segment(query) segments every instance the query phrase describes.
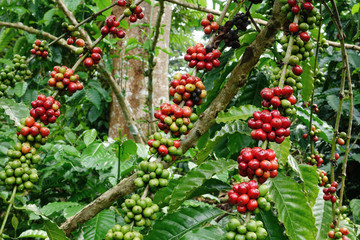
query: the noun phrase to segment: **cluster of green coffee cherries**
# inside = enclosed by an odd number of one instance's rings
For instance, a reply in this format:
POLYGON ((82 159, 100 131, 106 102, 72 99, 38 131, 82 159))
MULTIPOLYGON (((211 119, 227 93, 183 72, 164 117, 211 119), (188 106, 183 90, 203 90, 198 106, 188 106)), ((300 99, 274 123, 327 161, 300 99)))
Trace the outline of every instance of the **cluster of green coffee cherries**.
POLYGON ((15 83, 17 82, 21 82, 30 78, 31 76, 31 71, 27 69, 26 58, 27 57, 16 54, 12 60, 13 66, 7 66, 1 70, 0 71, 0 97, 4 96, 9 97, 8 93, 6 90, 10 87, 14 87, 15 83))
POLYGON ((118 224, 116 224, 110 229, 108 231, 105 237, 105 240, 141 240, 143 239, 143 235, 140 233, 136 231, 132 231, 132 230, 130 225, 124 225, 122 226, 118 224))
POLYGON ((158 218, 157 217, 156 213, 159 212, 159 207, 158 205, 153 203, 152 199, 150 197, 146 197, 142 199, 138 194, 134 194, 127 198, 124 203, 121 204, 122 210, 125 215, 124 219, 125 223, 129 224, 134 221, 134 225, 138 227, 144 227, 142 226, 148 227, 152 225, 151 220, 155 220, 158 218))
POLYGON ((268 234, 265 228, 263 228, 263 222, 261 221, 250 220, 247 222, 243 224, 236 218, 231 218, 226 227, 227 232, 226 237, 227 240, 263 240, 267 238, 268 234))
POLYGON ((12 189, 15 186, 17 186, 17 191, 21 192, 25 190, 30 190, 34 187, 34 183, 38 182, 38 174, 35 165, 39 163, 41 159, 39 155, 36 152, 36 148, 34 147, 27 146, 18 142, 15 144, 14 149, 10 149, 7 153, 9 160, 5 166, 4 170, 0 171, 0 185, 5 185, 8 189, 12 189), (24 148, 29 148, 29 150, 25 155, 24 148))
POLYGON ((149 184, 150 190, 155 190, 159 188, 165 187, 168 185, 168 181, 170 174, 168 170, 164 168, 162 164, 158 162, 153 162, 143 161, 138 165, 139 169, 136 174, 137 174, 137 178, 135 179, 134 183, 138 188, 142 188, 143 187, 147 184, 149 184))

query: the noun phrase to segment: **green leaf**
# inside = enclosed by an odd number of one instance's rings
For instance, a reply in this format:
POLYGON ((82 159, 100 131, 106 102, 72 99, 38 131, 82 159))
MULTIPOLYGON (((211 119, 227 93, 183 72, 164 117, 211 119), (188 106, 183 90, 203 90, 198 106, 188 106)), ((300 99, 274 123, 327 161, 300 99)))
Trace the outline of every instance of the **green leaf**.
POLYGON ((43 21, 47 27, 53 20, 54 22, 54 15, 56 15, 60 17, 60 18, 64 18, 64 14, 63 13, 60 9, 56 8, 53 8, 49 10, 44 14, 43 19, 43 21))
POLYGON ((94 123, 100 116, 102 112, 102 110, 99 111, 95 106, 94 104, 90 109, 88 113, 88 118, 91 123, 94 123))
POLYGON ((19 224, 19 220, 18 219, 14 214, 11 220, 12 225, 16 233, 17 228, 19 224))
POLYGON ((115 213, 112 211, 106 209, 97 214, 95 217, 85 223, 83 228, 84 234, 84 239, 89 240, 102 240, 105 236, 109 228, 110 229, 114 224, 115 226, 115 213))
POLYGON ((180 180, 181 179, 171 179, 169 182, 168 186, 160 189, 155 193, 153 201, 161 207, 161 208, 166 206, 169 204, 173 190, 178 184, 180 180))
POLYGON ((359 224, 360 222, 360 199, 352 199, 350 202, 350 206, 353 213, 354 222, 357 224, 359 224))
POLYGON ((314 80, 313 76, 314 74, 311 68, 312 68, 309 62, 305 63, 302 67, 303 68, 303 72, 301 76, 302 80, 302 85, 303 87, 301 91, 302 96, 302 100, 305 102, 307 102, 309 101, 314 89, 314 84, 313 80, 314 80))
POLYGON ((284 224, 286 231, 287 236, 291 239, 302 240, 316 239, 316 232, 315 219, 313 215, 310 207, 306 200, 304 201, 305 197, 304 193, 296 181, 280 172, 277 177, 271 179, 272 185, 271 183, 270 192, 273 198, 278 215, 279 220, 284 224))
POLYGON ((315 223, 317 227, 317 234, 316 239, 327 239, 330 223, 331 225, 332 219, 332 206, 330 201, 324 201, 323 196, 324 194, 322 190, 318 193, 315 204, 314 204, 312 209, 313 213, 313 216, 315 216, 316 221, 315 223))
POLYGON ((50 240, 66 240, 68 239, 65 234, 57 225, 57 224, 50 220, 44 220, 44 223, 45 229, 50 240))
POLYGON ((33 230, 29 229, 31 230, 27 230, 21 233, 18 238, 37 238, 46 239, 48 237, 46 232, 42 230, 33 230))
POLYGON ((121 153, 120 158, 122 162, 128 160, 131 155, 135 155, 137 152, 137 147, 136 143, 132 140, 128 140, 122 143, 120 153, 121 153))
POLYGON ((284 235, 284 230, 285 232, 284 226, 280 224, 278 220, 273 211, 266 211, 260 210, 260 213, 256 215, 256 219, 260 220, 264 223, 264 227, 265 227, 268 233, 268 240, 284 240, 288 239, 284 235))
POLYGON ((239 133, 247 135, 250 135, 250 130, 247 125, 248 124, 243 121, 239 120, 231 123, 228 123, 224 126, 220 130, 216 132, 213 138, 206 141, 206 145, 202 147, 202 148, 197 157, 199 163, 203 162, 209 155, 217 144, 225 137, 230 134, 239 133))
POLYGON ((269 144, 269 148, 272 149, 276 152, 276 157, 278 158, 279 162, 279 163, 282 167, 285 166, 288 161, 288 157, 290 154, 291 142, 289 137, 288 137, 280 144, 278 144, 274 142, 270 142, 269 144))
MULTIPOLYGON (((336 112, 338 111, 339 103, 339 99, 337 95, 331 94, 332 95, 327 95, 326 98, 327 102, 334 111, 336 112)), ((349 116, 350 112, 350 106, 349 99, 345 99, 343 102, 342 111, 343 114, 346 114, 346 116, 349 116)), ((355 107, 354 109, 353 107, 353 120, 360 124, 360 114, 359 110, 355 107)))
POLYGON ((79 203, 73 202, 51 202, 40 209, 41 212, 46 216, 50 216, 55 213, 63 210, 66 208, 72 207, 80 205, 79 203))
POLYGON ((64 0, 64 1, 66 5, 69 9, 71 11, 75 11, 79 4, 80 4, 81 0, 64 0))
POLYGON ((26 47, 27 47, 27 38, 24 36, 23 36, 19 38, 16 42, 13 49, 15 55, 16 54, 24 55, 26 47))
POLYGON ((74 147, 69 145, 61 145, 61 147, 64 151, 67 154, 73 156, 78 157, 80 156, 80 152, 74 147))
POLYGON ((96 129, 93 129, 85 131, 84 138, 84 142, 87 147, 96 139, 97 133, 96 129))
POLYGON ((29 114, 29 110, 25 104, 21 103, 17 103, 13 100, 15 99, 10 99, 0 98, 0 108, 2 108, 5 110, 5 114, 8 115, 11 120, 15 121, 15 125, 19 125, 22 118, 26 118, 29 114))
POLYGON ((14 30, 10 28, 7 28, 2 31, 1 30, 0 37, 0 52, 2 52, 8 45, 17 34, 17 31, 14 30))
MULTIPOLYGON (((313 115, 313 125, 317 126, 316 127, 321 129, 321 133, 319 135, 323 140, 329 143, 331 143, 331 138, 332 140, 334 130, 333 129, 326 121, 322 121, 320 118, 315 115, 313 115)), ((297 111, 297 116, 303 123, 309 127, 310 127, 310 114, 308 109, 304 109, 299 107, 296 107, 297 111)))
POLYGON ((218 115, 216 119, 216 123, 225 123, 230 121, 241 120, 246 120, 250 117, 252 116, 254 111, 258 111, 260 110, 259 108, 252 105, 243 105, 239 107, 234 106, 229 109, 228 110, 227 112, 221 111, 218 115))
POLYGON ((208 207, 183 207, 177 211, 166 215, 161 219, 154 222, 153 228, 145 238, 147 240, 174 240, 179 239, 183 236, 188 232, 198 227, 220 215, 226 213, 218 208, 208 207))
POLYGON ((223 238, 225 234, 225 233, 221 228, 217 227, 205 227, 201 228, 195 229, 185 234, 180 240, 218 240, 223 238))
POLYGON ((90 168, 101 169, 105 169, 109 168, 114 165, 114 163, 117 159, 113 152, 106 149, 103 143, 100 143, 94 142, 88 146, 83 152, 80 159, 81 163, 84 167, 90 168))
POLYGON ((17 82, 14 87, 14 92, 17 97, 22 97, 25 93, 27 89, 28 85, 27 82, 17 82))
POLYGON ((218 160, 213 160, 205 162, 189 171, 186 175, 181 178, 178 185, 174 189, 169 205, 169 210, 175 210, 186 200, 207 180, 213 177, 215 174, 235 168, 237 164, 234 160, 228 159, 220 159, 218 160))
POLYGON ((352 10, 352 15, 357 14, 355 13, 359 12, 360 7, 360 3, 356 3, 358 4, 353 5, 352 10))
POLYGON ((318 195, 319 190, 318 183, 318 177, 317 168, 314 166, 307 165, 301 164, 299 166, 301 178, 303 180, 303 184, 305 193, 305 195, 311 207, 315 204, 316 199, 318 195))
POLYGON ((101 102, 101 98, 97 90, 93 88, 89 88, 91 89, 86 89, 86 95, 89 101, 99 110, 100 110, 101 102))
POLYGON ((238 97, 236 101, 237 105, 240 104, 250 104, 254 105, 258 107, 261 107, 261 101, 263 100, 260 94, 261 90, 265 87, 268 87, 269 84, 267 78, 265 74, 261 72, 256 72, 256 74, 252 75, 248 80, 245 85, 242 89, 242 94, 238 97))
MULTIPOLYGON (((110 4, 111 6, 111 0, 94 0, 94 1, 96 5, 99 10, 103 9, 109 6, 110 4)), ((111 14, 111 8, 107 10, 102 13, 102 15, 107 16, 111 14)))

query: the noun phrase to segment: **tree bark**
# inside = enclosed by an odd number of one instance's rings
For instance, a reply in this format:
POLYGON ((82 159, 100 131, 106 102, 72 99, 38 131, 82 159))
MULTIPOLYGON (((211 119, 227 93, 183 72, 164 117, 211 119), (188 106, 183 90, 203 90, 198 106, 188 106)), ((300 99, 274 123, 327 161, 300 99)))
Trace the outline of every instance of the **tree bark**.
MULTIPOLYGON (((113 58, 113 64, 114 70, 113 75, 121 76, 117 80, 124 92, 125 97, 129 102, 136 120, 139 121, 143 131, 147 136, 150 123, 146 121, 148 117, 147 113, 143 111, 146 107, 146 100, 148 95, 147 88, 147 84, 148 78, 144 76, 144 72, 147 68, 146 62, 143 64, 140 60, 134 59, 127 60, 123 57, 131 55, 139 55, 148 58, 143 52, 142 48, 136 48, 125 54, 123 49, 120 51, 120 58, 113 58)), ((159 106, 160 102, 164 102, 169 100, 168 95, 168 55, 161 51, 155 59, 156 65, 153 74, 153 97, 155 106, 159 106)), ((131 137, 130 130, 127 126, 122 113, 121 109, 112 92, 112 95, 114 100, 111 104, 110 110, 109 133, 110 138, 118 137, 119 129, 123 129, 123 133, 131 137)), ((165 12, 160 25, 166 25, 164 28, 164 34, 159 37, 164 40, 157 43, 158 47, 169 49, 169 44, 171 20, 171 7, 167 5, 165 8, 165 12)), ((128 30, 124 39, 135 38, 141 43, 145 42, 147 38, 143 31, 149 32, 149 29, 144 27, 136 27, 128 30)), ((155 7, 151 18, 151 6, 144 2, 141 5, 143 8, 145 16, 140 22, 150 22, 154 27, 159 7, 155 7)), ((118 8, 114 8, 113 15, 118 16, 123 12, 118 8)), ((125 47, 125 41, 119 41, 118 45, 120 49, 125 47)), ((119 54, 116 50, 111 54, 119 54)))

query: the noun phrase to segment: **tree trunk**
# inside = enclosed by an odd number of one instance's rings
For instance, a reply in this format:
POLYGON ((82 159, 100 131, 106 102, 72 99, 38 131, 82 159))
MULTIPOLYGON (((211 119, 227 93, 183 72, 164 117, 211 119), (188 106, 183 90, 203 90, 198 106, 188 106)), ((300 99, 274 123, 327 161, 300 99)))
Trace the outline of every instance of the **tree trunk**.
MULTIPOLYGON (((136 59, 125 59, 124 57, 132 55, 138 55, 147 58, 146 54, 143 53, 143 49, 139 48, 134 49, 125 54, 122 48, 126 47, 125 42, 131 38, 136 38, 140 43, 144 43, 148 39, 144 32, 149 33, 149 28, 143 27, 137 27, 126 30, 126 36, 123 40, 118 42, 119 49, 113 50, 112 54, 120 55, 120 58, 113 58, 113 75, 120 76, 117 80, 122 89, 125 96, 129 102, 137 120, 139 121, 143 132, 148 135, 149 127, 148 116, 144 109, 148 109, 146 105, 146 100, 148 95, 147 88, 147 77, 144 77, 143 70, 147 68, 147 63, 136 59), (122 49, 119 54, 120 47, 122 49)), ((168 91, 168 63, 169 59, 168 55, 160 50, 155 60, 156 64, 153 74, 154 78, 153 85, 153 97, 155 107, 159 106, 161 102, 169 102, 168 91)), ((129 129, 126 125, 121 109, 112 92, 113 101, 110 110, 109 133, 110 138, 119 137, 119 129, 123 129, 123 133, 128 135, 129 138, 132 138, 129 129)), ((164 34, 159 36, 162 41, 158 42, 157 47, 169 49, 169 44, 171 20, 171 7, 167 4, 163 15, 161 25, 166 25, 164 28, 164 34)), ((151 6, 144 2, 141 5, 144 11, 145 17, 135 23, 144 23, 151 22, 151 25, 154 26, 156 21, 158 11, 158 7, 154 8, 151 21, 150 22, 151 13, 151 6)), ((122 13, 122 9, 114 8, 112 13, 117 17, 122 13)))

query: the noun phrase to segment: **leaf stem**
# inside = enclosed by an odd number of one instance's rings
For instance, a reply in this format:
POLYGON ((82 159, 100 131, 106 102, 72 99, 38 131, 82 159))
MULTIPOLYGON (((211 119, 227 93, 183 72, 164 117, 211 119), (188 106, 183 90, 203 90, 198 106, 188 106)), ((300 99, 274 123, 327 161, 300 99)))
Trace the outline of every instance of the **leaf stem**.
POLYGON ((10 213, 11 209, 14 204, 14 201, 17 189, 17 186, 15 186, 12 193, 11 197, 9 201, 9 205, 7 209, 6 214, 2 223, 0 230, 0 240, 3 239, 2 236, 3 233, 5 228, 6 223, 10 213))

